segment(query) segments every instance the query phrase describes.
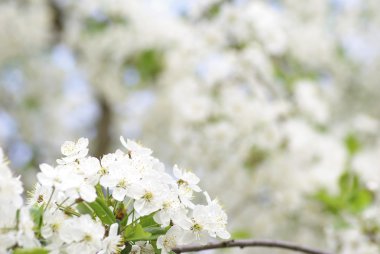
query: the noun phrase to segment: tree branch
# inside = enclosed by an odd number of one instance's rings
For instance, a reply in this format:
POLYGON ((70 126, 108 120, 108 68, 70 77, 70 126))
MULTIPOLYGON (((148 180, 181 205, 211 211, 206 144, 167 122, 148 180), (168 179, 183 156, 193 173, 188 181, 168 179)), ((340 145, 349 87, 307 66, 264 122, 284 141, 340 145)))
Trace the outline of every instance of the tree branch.
POLYGON ((100 115, 96 124, 97 134, 96 140, 97 140, 94 156, 99 157, 109 152, 108 150, 111 144, 111 135, 110 133, 113 122, 113 114, 111 106, 105 97, 101 95, 100 94, 97 98, 99 104, 100 110, 100 115))
POLYGON ((286 242, 282 241, 260 240, 228 240, 230 241, 225 241, 217 243, 209 243, 205 245, 198 245, 178 247, 172 250, 173 252, 178 254, 186 252, 199 251, 213 249, 228 248, 237 247, 241 248, 250 247, 257 247, 276 248, 294 251, 309 254, 333 254, 331 253, 322 251, 286 242))

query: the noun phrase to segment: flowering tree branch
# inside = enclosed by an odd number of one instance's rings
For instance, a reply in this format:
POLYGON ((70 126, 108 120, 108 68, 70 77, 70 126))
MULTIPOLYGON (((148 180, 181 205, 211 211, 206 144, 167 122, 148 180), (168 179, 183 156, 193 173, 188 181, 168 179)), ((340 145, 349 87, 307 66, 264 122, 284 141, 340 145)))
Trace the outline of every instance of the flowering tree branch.
POLYGON ((230 240, 228 241, 224 241, 217 243, 211 243, 204 245, 197 245, 178 247, 172 250, 173 252, 178 254, 187 252, 207 250, 211 249, 230 248, 237 247, 241 248, 250 247, 257 247, 276 248, 283 249, 309 254, 333 254, 331 253, 322 251, 286 242, 282 241, 264 240, 230 240))

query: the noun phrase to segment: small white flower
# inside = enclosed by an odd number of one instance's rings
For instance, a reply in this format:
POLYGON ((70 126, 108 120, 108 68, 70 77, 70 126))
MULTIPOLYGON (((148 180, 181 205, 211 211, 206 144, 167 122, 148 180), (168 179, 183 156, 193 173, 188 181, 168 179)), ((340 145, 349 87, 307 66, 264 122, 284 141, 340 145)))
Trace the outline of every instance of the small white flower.
POLYGON ((214 237, 218 236, 219 237, 223 239, 228 239, 231 237, 230 233, 226 230, 227 220, 228 219, 227 215, 223 210, 216 200, 211 201, 211 200, 207 192, 205 192, 205 195, 207 199, 208 203, 207 207, 208 213, 207 212, 208 218, 208 230, 211 236, 214 237))
POLYGON ((22 207, 20 210, 19 221, 18 225, 17 238, 18 245, 22 247, 28 248, 39 247, 40 243, 37 238, 36 238, 33 230, 34 224, 29 212, 29 207, 22 207))
POLYGON ((135 245, 133 246, 139 247, 135 249, 139 249, 140 252, 138 253, 143 254, 153 254, 155 253, 154 250, 153 246, 148 242, 146 241, 137 241, 135 245))
POLYGON ((124 250, 124 242, 123 244, 121 235, 118 235, 118 225, 119 224, 115 223, 110 226, 109 234, 102 242, 102 250, 97 254, 108 254, 119 253, 123 248, 124 250))
POLYGON ((112 195, 115 199, 119 201, 123 201, 126 196, 133 198, 138 197, 142 191, 140 186, 138 182, 140 178, 140 175, 138 171, 127 163, 120 162, 116 164, 109 168, 109 173, 105 175, 100 178, 100 184, 103 186, 112 190, 112 195))
POLYGON ((121 150, 118 150, 114 153, 110 153, 103 156, 101 160, 101 164, 100 175, 105 175, 109 173, 109 168, 113 166, 121 160, 124 159, 125 155, 121 150))
POLYGON ((182 229, 178 226, 174 225, 169 229, 165 235, 161 236, 157 239, 157 248, 161 250, 161 254, 165 254, 169 253, 172 249, 181 244, 182 244, 182 238, 184 234, 184 230, 182 229))
POLYGON ((132 245, 131 250, 129 254, 141 254, 141 247, 137 245, 132 245))
POLYGON ((178 189, 179 197, 182 203, 186 206, 190 208, 191 208, 195 207, 191 200, 193 199, 193 191, 198 192, 202 191, 201 190, 197 185, 200 180, 194 173, 179 169, 177 165, 176 164, 173 168, 173 173, 177 180, 178 189))
POLYGON ((103 226, 99 222, 95 221, 88 215, 83 215, 79 217, 73 217, 64 221, 64 222, 59 233, 62 240, 67 244, 67 249, 66 247, 68 253, 80 253, 91 254, 96 253, 101 250, 102 246, 102 240, 104 236, 105 230, 103 226))
POLYGON ((96 197, 97 197, 96 190, 94 186, 83 181, 80 185, 79 188, 79 196, 84 200, 88 202, 92 202, 95 201, 96 197))
POLYGON ((80 177, 73 171, 72 167, 66 166, 58 166, 55 168, 47 164, 41 164, 40 167, 41 172, 36 175, 41 185, 48 187, 55 187, 56 189, 64 191, 71 188, 78 186, 81 181, 80 177))
MULTIPOLYGON (((16 213, 17 209, 21 208, 23 204, 23 200, 21 195, 23 191, 22 183, 18 177, 13 177, 10 168, 9 170, 2 151, 0 147, 0 228, 14 227, 16 220, 16 213)), ((11 235, 9 235, 3 237, 7 237, 11 235)))
POLYGON ((65 164, 73 162, 78 159, 83 158, 87 155, 89 150, 87 147, 89 143, 88 139, 84 138, 80 138, 77 142, 69 141, 64 142, 64 143, 61 147, 61 151, 62 153, 65 157, 60 160, 56 161, 60 164, 65 164))
POLYGON ((17 232, 15 231, 9 231, 7 232, 1 232, 0 235, 0 253, 3 254, 9 253, 7 250, 13 246, 17 243, 17 239, 16 236, 17 232))
POLYGON ((88 182, 94 185, 98 182, 99 178, 98 172, 100 171, 101 167, 100 163, 98 159, 94 157, 86 157, 81 159, 80 158, 77 168, 82 175, 86 178, 88 182))
POLYGON ((144 216, 154 212, 162 208, 163 202, 163 197, 164 193, 169 191, 169 187, 165 185, 158 182, 153 179, 148 179, 150 180, 145 180, 142 184, 143 186, 141 194, 136 199, 134 203, 134 207, 137 212, 140 216, 144 216))
POLYGON ((142 156, 148 156, 152 154, 152 150, 148 148, 144 147, 136 142, 131 140, 127 139, 127 142, 121 135, 120 140, 122 144, 128 151, 131 157, 134 157, 135 155, 142 156))
POLYGON ((54 209, 54 212, 52 208, 51 210, 44 213, 43 222, 42 229, 41 227, 41 232, 42 236, 46 239, 57 238, 59 239, 59 232, 64 221, 64 220, 68 218, 62 211, 54 209))
POLYGON ((32 191, 28 192, 28 197, 27 204, 32 206, 33 205, 41 206, 46 204, 47 203, 52 192, 52 187, 43 186, 39 183, 37 183, 34 187, 32 191))
POLYGON ((186 231, 183 238, 185 243, 191 243, 196 241, 202 244, 204 244, 208 242, 209 236, 208 230, 209 222, 208 210, 206 206, 202 205, 196 205, 193 210, 192 213, 191 220, 192 222, 188 232, 186 231))
POLYGON ((191 221, 186 217, 187 212, 186 208, 181 203, 178 197, 178 189, 173 187, 170 191, 163 193, 163 200, 162 209, 158 211, 158 212, 154 214, 154 220, 158 223, 163 227, 166 227, 170 225, 170 222, 172 222, 176 225, 178 225, 185 229, 190 227, 191 221))
POLYGON ((13 177, 9 168, 6 169, 0 170, 0 202, 1 206, 10 205, 16 207, 14 208, 19 208, 21 207, 23 203, 21 195, 23 191, 22 182, 21 184, 20 177, 13 177))
POLYGON ((177 180, 177 182, 179 186, 184 185, 188 186, 191 189, 196 192, 200 192, 202 190, 196 185, 198 184, 200 180, 194 173, 188 171, 182 170, 184 169, 179 169, 177 165, 174 165, 173 169, 173 173, 177 180))

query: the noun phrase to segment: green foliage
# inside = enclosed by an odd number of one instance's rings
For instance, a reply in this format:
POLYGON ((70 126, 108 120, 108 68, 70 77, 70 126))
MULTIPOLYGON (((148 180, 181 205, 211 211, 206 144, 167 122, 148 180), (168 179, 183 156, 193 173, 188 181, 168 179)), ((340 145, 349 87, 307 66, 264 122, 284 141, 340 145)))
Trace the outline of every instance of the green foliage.
POLYGON ((34 223, 34 230, 39 233, 42 226, 43 215, 44 209, 43 211, 43 206, 39 206, 35 205, 31 207, 30 211, 31 217, 34 223))
POLYGON ((29 96, 24 99, 24 103, 25 107, 31 110, 37 110, 40 106, 40 102, 37 97, 33 96, 29 96))
POLYGON ((93 218, 95 214, 94 211, 90 206, 90 205, 84 202, 80 202, 82 203, 78 203, 76 207, 78 211, 82 214, 88 214, 92 216, 93 218))
POLYGON ((255 146, 253 146, 250 150, 250 151, 247 158, 246 159, 244 164, 246 169, 253 170, 259 165, 266 159, 268 155, 266 151, 255 146))
POLYGON ((317 192, 315 196, 316 199, 323 204, 324 208, 330 213, 338 215, 343 212, 348 212, 354 214, 359 213, 369 206, 373 201, 374 197, 372 192, 366 188, 366 187, 360 180, 359 176, 353 172, 347 171, 339 178, 339 193, 334 195, 335 194, 329 194, 327 190, 323 189, 317 192))
POLYGON ((344 141, 345 141, 345 145, 348 152, 350 156, 352 156, 356 154, 361 148, 361 144, 357 137, 352 133, 347 135, 344 141))
POLYGON ((152 215, 149 215, 141 217, 140 220, 139 224, 143 227, 145 228, 146 227, 150 227, 158 224, 154 221, 153 217, 153 213, 152 215))
POLYGON ((86 28, 88 33, 93 35, 102 32, 108 28, 106 27, 110 27, 110 26, 119 24, 120 25, 125 25, 128 23, 126 19, 122 17, 115 16, 113 17, 108 17, 103 19, 87 18, 84 22, 84 24, 86 28))
POLYGON ((321 76, 322 70, 320 70, 321 73, 311 69, 307 66, 302 65, 290 57, 285 58, 273 58, 274 66, 274 75, 281 83, 285 85, 289 92, 293 91, 295 87, 294 86, 299 79, 317 80, 321 76))
POLYGON ((204 17, 208 19, 212 19, 214 18, 220 13, 222 5, 223 5, 223 1, 212 4, 204 13, 204 17))
POLYGON ((154 220, 153 218, 153 214, 150 215, 141 217, 138 224, 132 224, 127 226, 124 232, 124 239, 127 241, 154 240, 153 241, 155 240, 161 235, 165 234, 170 227, 171 226, 169 226, 165 228, 160 227, 154 220))
POLYGON ((232 239, 247 239, 252 237, 251 233, 247 230, 241 229, 242 230, 237 230, 231 233, 231 235, 232 239))
POLYGON ((96 215, 104 224, 109 225, 110 225, 116 222, 116 220, 113 213, 112 212, 106 204, 104 200, 98 197, 97 197, 95 201, 90 203, 87 203, 93 210, 96 215))
POLYGON ((101 185, 99 183, 95 186, 97 195, 101 200, 103 200, 104 202, 105 198, 101 185))
POLYGON ((14 254, 47 254, 49 253, 46 249, 42 248, 33 248, 31 249, 15 249, 14 254))
POLYGON ((124 239, 127 241, 148 240, 150 240, 150 239, 152 235, 151 233, 144 231, 143 227, 139 224, 135 225, 129 225, 125 230, 124 235, 124 239))
POLYGON ((121 252, 121 254, 129 254, 131 252, 132 246, 133 245, 127 244, 126 243, 125 247, 121 252))
POLYGON ((139 71, 142 81, 146 82, 149 81, 154 81, 157 77, 162 71, 164 66, 163 56, 162 52, 159 51, 154 49, 148 49, 140 52, 130 59, 126 61, 126 66, 131 65, 133 66, 139 71))

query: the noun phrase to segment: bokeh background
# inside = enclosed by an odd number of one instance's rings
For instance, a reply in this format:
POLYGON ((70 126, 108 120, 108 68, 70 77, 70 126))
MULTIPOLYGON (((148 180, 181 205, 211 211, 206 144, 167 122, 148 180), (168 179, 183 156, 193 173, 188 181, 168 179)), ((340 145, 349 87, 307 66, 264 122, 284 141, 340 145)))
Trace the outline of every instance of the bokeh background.
MULTIPOLYGON (((229 215, 229 228, 235 238, 264 238, 288 240, 345 254, 380 254, 380 202, 379 197, 380 175, 380 1, 376 0, 154 0, 0 0, 0 143, 28 190, 32 187, 38 167, 41 162, 54 163, 63 142, 84 136, 90 139, 92 155, 100 156, 119 147, 119 135, 135 139, 154 150, 155 155, 168 165, 176 163, 197 173, 202 179, 202 187, 219 198, 229 215)), ((252 249, 231 251, 239 253, 285 253, 252 249)))

